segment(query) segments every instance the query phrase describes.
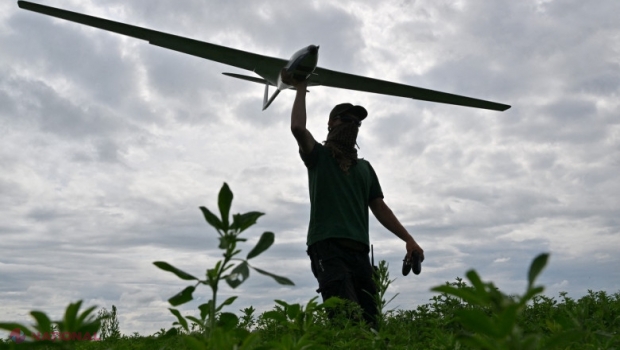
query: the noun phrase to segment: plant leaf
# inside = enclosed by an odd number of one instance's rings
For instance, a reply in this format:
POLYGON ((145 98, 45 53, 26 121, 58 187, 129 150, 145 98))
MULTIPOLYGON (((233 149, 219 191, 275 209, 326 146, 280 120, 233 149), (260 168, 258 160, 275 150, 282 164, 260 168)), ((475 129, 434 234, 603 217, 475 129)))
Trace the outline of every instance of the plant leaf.
POLYGON ((229 286, 234 289, 244 282, 249 276, 249 270, 248 266, 247 261, 243 261, 243 262, 236 266, 225 279, 229 286))
POLYGON ((21 324, 17 323, 6 323, 0 322, 0 329, 2 329, 11 332, 15 330, 18 330, 24 333, 25 336, 30 337, 32 336, 32 331, 30 330, 25 326, 21 324))
POLYGON ((230 297, 224 301, 221 305, 217 307, 216 312, 219 312, 224 306, 231 305, 237 298, 237 296, 232 296, 234 297, 230 297))
MULTIPOLYGON (((240 350, 250 349, 254 349, 258 348, 257 345, 260 341, 260 337, 258 332, 252 332, 251 334, 246 337, 241 345, 240 350)), ((305 349, 309 349, 307 346, 305 349)))
POLYGON ((30 313, 35 320, 37 321, 37 325, 34 327, 42 334, 51 332, 51 329, 52 323, 48 316, 44 313, 40 311, 31 311, 30 313))
POLYGON ((289 304, 282 300, 274 300, 276 304, 280 305, 281 306, 286 309, 289 305, 289 304))
POLYGON ((287 321, 286 316, 280 312, 273 310, 271 311, 263 312, 262 317, 273 320, 279 323, 286 323, 287 321))
POLYGON ((177 306, 183 304, 192 300, 193 298, 192 294, 195 289, 195 287, 193 286, 189 286, 168 300, 171 305, 173 306, 177 306))
POLYGON ((98 332, 101 327, 101 322, 98 320, 96 320, 91 323, 82 324, 76 331, 79 334, 85 335, 87 333, 94 335, 98 332))
POLYGON ((77 325, 81 327, 85 320, 87 324, 95 323, 94 316, 95 315, 91 315, 91 317, 87 319, 88 315, 93 312, 96 308, 96 306, 92 306, 81 313, 77 320, 77 325))
POLYGON ((499 347, 487 337, 482 336, 478 334, 474 334, 474 335, 467 337, 462 338, 463 344, 470 346, 467 348, 476 349, 493 349, 493 350, 499 347))
POLYGON ((210 211, 205 207, 201 205, 200 210, 201 210, 206 221, 213 227, 217 230, 219 231, 220 230, 225 231, 224 226, 219 218, 210 211))
POLYGON ((466 271, 466 276, 470 281, 472 285, 475 289, 476 290, 478 295, 487 297, 488 295, 483 282, 478 274, 475 270, 471 270, 467 272, 466 271))
POLYGON ((268 272, 255 267, 252 267, 254 270, 264 275, 271 277, 278 283, 282 285, 290 285, 294 286, 295 284, 289 279, 285 277, 279 276, 268 272))
POLYGON ((177 328, 173 327, 166 331, 164 335, 166 337, 176 336, 178 335, 178 331, 177 328))
POLYGON ((528 275, 528 289, 531 288, 535 280, 540 273, 546 265, 549 257, 549 253, 543 253, 536 257, 533 261, 530 267, 528 275))
POLYGON ((231 313, 224 312, 219 315, 218 324, 218 326, 222 327, 225 330, 229 331, 236 327, 238 323, 238 318, 235 314, 231 313))
POLYGON ((238 230, 238 232, 242 232, 251 226, 255 224, 260 216, 264 215, 264 213, 258 212, 250 212, 242 214, 237 214, 233 215, 233 222, 230 229, 238 230))
POLYGON ((229 219, 228 221, 231 206, 233 198, 233 194, 228 185, 225 182, 219 192, 218 199, 218 205, 220 212, 223 225, 223 231, 227 231, 229 227, 229 219))
POLYGON ((228 248, 234 244, 236 244, 236 237, 233 235, 229 234, 225 234, 221 236, 220 235, 219 240, 220 242, 218 248, 223 250, 227 250, 228 248))
POLYGON ((522 306, 526 305, 528 302, 530 300, 537 295, 542 293, 544 291, 544 287, 540 286, 539 287, 529 288, 527 292, 525 294, 521 299, 519 304, 522 306))
POLYGON ((181 270, 176 268, 169 264, 165 262, 159 261, 157 261, 153 263, 153 264, 162 270, 174 273, 176 276, 184 280, 197 280, 199 279, 181 270))
POLYGON ((499 316, 496 322, 498 332, 500 337, 506 337, 512 332, 515 327, 517 323, 517 316, 519 309, 519 304, 512 304, 507 307, 499 316))
POLYGON ((204 327, 203 321, 193 316, 186 316, 185 318, 201 326, 202 327, 204 327))
POLYGON ((477 333, 486 335, 494 338, 498 336, 498 332, 496 326, 483 311, 476 309, 470 310, 460 310, 456 312, 457 315, 461 321, 460 323, 464 326, 468 328, 477 333))
POLYGON ((77 314, 83 300, 79 300, 78 302, 69 304, 66 309, 64 318, 62 324, 62 328, 59 323, 59 331, 63 331, 68 332, 76 331, 76 326, 77 314))
POLYGON ((202 318, 204 321, 209 314, 212 302, 214 301, 210 300, 206 303, 202 304, 198 306, 198 308, 200 311, 201 320, 202 318))
POLYGON ((180 325, 185 329, 185 331, 189 332, 188 324, 185 318, 181 315, 179 311, 175 309, 169 308, 170 312, 177 317, 178 320, 180 325))
POLYGON ((202 343, 202 342, 195 338, 191 337, 185 337, 184 339, 189 349, 194 350, 206 350, 208 349, 205 344, 202 343))
POLYGON ((286 309, 286 313, 288 317, 290 320, 294 320, 298 317, 302 310, 300 304, 290 304, 286 309))
POLYGON ((431 291, 443 293, 457 297, 468 303, 475 305, 485 305, 485 300, 478 295, 474 290, 468 289, 461 289, 446 285, 443 285, 432 288, 431 291))
POLYGON ((545 339, 544 344, 546 348, 550 349, 569 348, 570 343, 577 342, 581 339, 585 338, 586 332, 579 330, 571 330, 567 331, 562 331, 552 335, 545 339))
POLYGON ((266 250, 274 243, 275 237, 274 233, 270 232, 264 232, 261 236, 258 242, 254 248, 248 253, 247 258, 248 260, 255 257, 259 255, 266 250))

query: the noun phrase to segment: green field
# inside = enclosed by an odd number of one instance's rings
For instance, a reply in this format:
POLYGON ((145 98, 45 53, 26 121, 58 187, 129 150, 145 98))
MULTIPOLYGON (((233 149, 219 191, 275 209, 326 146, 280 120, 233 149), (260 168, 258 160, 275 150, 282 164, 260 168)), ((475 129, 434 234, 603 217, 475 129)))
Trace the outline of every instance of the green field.
MULTIPOLYGON (((378 332, 343 316, 330 320, 326 317, 325 309, 314 302, 303 305, 276 304, 273 310, 256 316, 252 309, 241 310, 236 324, 221 322, 209 341, 209 331, 199 331, 194 324, 194 331, 185 332, 182 326, 177 326, 178 334, 166 334, 161 331, 151 336, 113 336, 99 342, 48 342, 16 344, 7 338, 0 346, 4 349, 199 349, 471 349, 620 349, 620 293, 591 292, 576 301, 562 293, 559 299, 539 295, 533 298, 514 318, 514 323, 506 322, 506 331, 501 332, 503 314, 493 307, 484 307, 466 302, 446 293, 437 294, 428 304, 418 306, 416 310, 398 310, 385 313, 382 326, 378 332), (464 312, 471 312, 477 319, 465 316, 464 312)), ((449 285, 462 290, 473 289, 459 280, 449 285)), ((501 302, 511 304, 507 299, 501 302)))
POLYGON ((334 299, 319 304, 315 298, 304 304, 291 304, 277 300, 273 309, 258 315, 252 306, 235 314, 221 311, 223 307, 233 305, 236 296, 218 302, 220 281, 234 289, 248 279, 251 271, 271 277, 279 284, 292 285, 292 280, 263 270, 251 264, 250 260, 263 253, 274 243, 275 235, 265 231, 244 259, 238 246, 246 241, 240 234, 256 223, 262 212, 229 215, 233 194, 225 183, 218 196, 219 217, 204 207, 200 208, 206 220, 218 233, 222 258, 213 268, 207 268, 204 281, 163 261, 154 262, 155 266, 193 284, 185 288, 168 300, 171 306, 169 310, 176 319, 169 328, 148 336, 135 335, 131 336, 121 335, 115 307, 109 312, 104 309, 95 314, 95 306, 81 311, 81 301, 69 304, 62 319, 53 321, 43 312, 32 311, 34 326, 0 321, 0 328, 10 332, 18 328, 24 333, 17 338, 0 340, 0 349, 321 349, 620 349, 620 293, 592 292, 576 300, 563 293, 556 298, 543 295, 544 287, 535 284, 536 279, 548 263, 549 254, 541 254, 534 259, 527 274, 528 282, 522 295, 506 295, 490 281, 483 281, 475 270, 468 271, 465 276, 432 289, 436 294, 428 304, 420 305, 414 310, 389 310, 390 301, 387 297, 391 281, 385 261, 381 261, 375 277, 379 292, 376 298, 380 315, 378 329, 372 329, 361 321, 359 307, 334 299), (191 301, 196 290, 201 285, 210 289, 211 300, 199 306, 195 316, 183 316, 175 307, 191 301), (100 341, 74 340, 95 333, 101 337, 100 341), (55 331, 66 341, 47 339, 55 331))

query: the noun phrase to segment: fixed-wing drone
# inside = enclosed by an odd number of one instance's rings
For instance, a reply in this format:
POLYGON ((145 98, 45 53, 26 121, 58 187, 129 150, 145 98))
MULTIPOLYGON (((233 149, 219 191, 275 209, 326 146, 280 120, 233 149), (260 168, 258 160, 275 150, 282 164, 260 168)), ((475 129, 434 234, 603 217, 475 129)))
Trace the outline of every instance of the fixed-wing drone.
POLYGON ((308 79, 308 86, 324 86, 369 92, 435 102, 500 111, 508 110, 509 105, 422 88, 345 73, 317 67, 319 46, 311 45, 298 51, 288 60, 266 56, 148 29, 56 8, 25 1, 18 1, 18 6, 24 9, 98 28, 148 41, 150 44, 192 55, 251 71, 258 74, 261 78, 233 73, 223 73, 224 75, 266 85, 263 103, 263 110, 269 106, 281 91, 292 87, 282 81, 281 72, 283 68, 296 80, 308 79), (269 98, 269 85, 277 87, 275 93, 269 98))

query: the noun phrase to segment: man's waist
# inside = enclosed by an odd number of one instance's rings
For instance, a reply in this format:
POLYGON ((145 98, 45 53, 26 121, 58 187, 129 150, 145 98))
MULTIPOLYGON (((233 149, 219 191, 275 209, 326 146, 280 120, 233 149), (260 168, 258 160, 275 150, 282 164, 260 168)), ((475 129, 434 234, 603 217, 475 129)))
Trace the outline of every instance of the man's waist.
POLYGON ((369 248, 367 244, 352 239, 344 238, 329 238, 325 240, 338 245, 343 248, 354 251, 358 252, 367 253, 369 252, 369 248))

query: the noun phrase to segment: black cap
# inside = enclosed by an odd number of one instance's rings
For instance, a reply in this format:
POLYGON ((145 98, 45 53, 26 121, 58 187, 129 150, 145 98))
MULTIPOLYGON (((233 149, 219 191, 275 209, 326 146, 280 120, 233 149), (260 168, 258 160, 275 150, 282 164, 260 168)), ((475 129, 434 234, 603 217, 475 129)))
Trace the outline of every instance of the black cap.
POLYGON ((351 114, 357 117, 360 121, 364 120, 367 116, 367 112, 365 108, 361 106, 355 106, 350 103, 343 103, 335 106, 330 113, 329 118, 331 119, 338 115, 346 113, 351 114))

